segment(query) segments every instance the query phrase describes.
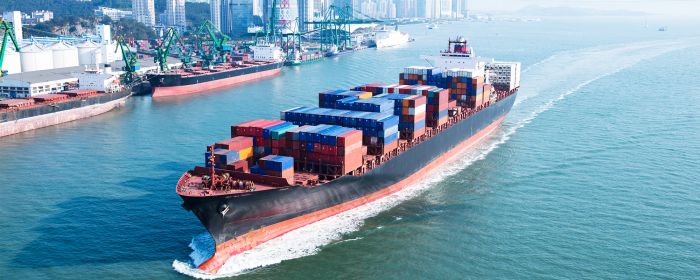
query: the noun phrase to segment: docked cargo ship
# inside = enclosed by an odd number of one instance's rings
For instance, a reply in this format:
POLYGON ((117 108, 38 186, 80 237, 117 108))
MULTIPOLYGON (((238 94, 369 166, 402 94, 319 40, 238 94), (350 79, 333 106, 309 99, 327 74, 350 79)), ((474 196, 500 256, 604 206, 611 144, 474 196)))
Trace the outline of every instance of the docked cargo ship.
MULTIPOLYGON (((176 184, 176 191, 183 200, 183 208, 193 212, 210 233, 216 245, 215 252, 208 260, 193 264, 207 273, 216 273, 229 258, 293 230, 384 197, 409 186, 442 164, 478 142, 497 129, 514 104, 519 85, 504 81, 495 73, 484 68, 464 69, 446 69, 434 67, 406 67, 399 77, 400 83, 391 85, 371 84, 361 85, 349 90, 332 90, 319 93, 319 107, 298 107, 281 112, 280 120, 254 120, 231 126, 231 138, 208 145, 203 164, 184 173, 176 184), (500 78, 499 82, 491 83, 492 78, 500 78)), ((465 53, 467 40, 450 41, 448 53, 465 53)), ((476 58, 466 54, 460 58, 466 61, 476 58)))
POLYGON ((68 90, 52 94, 37 95, 29 98, 0 100, 0 137, 90 117, 102 114, 124 105, 128 97, 132 94, 131 87, 119 85, 115 75, 93 72, 80 74, 80 85, 78 89, 68 90))
POLYGON ((150 82, 152 87, 153 97, 160 97, 193 94, 215 89, 219 89, 246 82, 264 78, 276 75, 280 73, 284 58, 280 48, 272 46, 253 46, 253 59, 244 58, 239 61, 232 61, 208 67, 194 67, 182 69, 175 69, 166 71, 159 73, 148 74, 147 78, 150 82))

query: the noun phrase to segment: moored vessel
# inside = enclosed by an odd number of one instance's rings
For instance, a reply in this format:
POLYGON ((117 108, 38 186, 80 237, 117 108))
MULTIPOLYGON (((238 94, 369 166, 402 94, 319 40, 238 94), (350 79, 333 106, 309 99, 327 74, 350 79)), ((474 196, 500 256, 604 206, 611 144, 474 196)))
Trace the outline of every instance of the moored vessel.
MULTIPOLYGON (((207 147, 204 164, 184 173, 177 183, 176 190, 183 200, 183 207, 194 213, 210 233, 217 249, 211 258, 193 265, 206 272, 216 273, 231 256, 244 252, 290 231, 381 198, 405 188, 496 130, 514 104, 519 84, 512 84, 485 66, 480 68, 452 69, 433 67, 407 67, 400 75, 400 84, 389 85, 371 84, 361 85, 349 90, 332 90, 319 93, 319 107, 298 107, 281 112, 280 120, 254 120, 231 126, 231 137, 207 147), (499 82, 491 83, 496 77, 499 82)), ((465 41, 448 45, 451 52, 464 50, 465 41)))
POLYGON ((147 80, 151 82, 153 97, 162 97, 193 94, 200 93, 205 91, 223 88, 276 75, 280 73, 284 58, 280 48, 270 45, 251 46, 253 53, 252 59, 246 56, 241 56, 240 60, 223 63, 207 67, 193 67, 182 69, 175 69, 147 75, 147 80))
POLYGON ((125 104, 126 100, 132 93, 132 85, 122 85, 119 81, 117 76, 111 73, 105 73, 99 69, 92 69, 79 74, 79 88, 65 90, 52 94, 44 94, 26 98, 7 99, 0 101, 0 137, 90 117, 108 112, 125 104))

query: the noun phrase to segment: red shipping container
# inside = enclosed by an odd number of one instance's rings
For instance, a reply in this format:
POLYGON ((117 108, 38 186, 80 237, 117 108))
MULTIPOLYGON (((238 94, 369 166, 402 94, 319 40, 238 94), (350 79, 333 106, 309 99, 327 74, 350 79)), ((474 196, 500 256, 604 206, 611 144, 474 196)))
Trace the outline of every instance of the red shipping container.
POLYGON ((243 149, 248 148, 253 146, 253 137, 238 136, 230 139, 219 141, 214 144, 215 149, 237 150, 238 151, 243 149))
POLYGON ((362 136, 362 131, 358 130, 352 130, 337 137, 337 146, 339 146, 346 147, 354 144, 360 142, 361 144, 363 135, 362 136))

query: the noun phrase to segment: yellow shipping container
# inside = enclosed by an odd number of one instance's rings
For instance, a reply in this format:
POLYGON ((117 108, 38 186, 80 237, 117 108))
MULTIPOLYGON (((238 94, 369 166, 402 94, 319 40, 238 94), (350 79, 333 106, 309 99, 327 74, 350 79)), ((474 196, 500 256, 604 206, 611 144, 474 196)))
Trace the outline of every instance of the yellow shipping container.
POLYGON ((239 159, 242 160, 250 158, 253 156, 253 147, 250 147, 243 149, 239 151, 239 159))
POLYGON ((357 97, 360 99, 365 99, 370 98, 372 97, 372 93, 370 92, 364 92, 360 94, 359 93, 357 97))

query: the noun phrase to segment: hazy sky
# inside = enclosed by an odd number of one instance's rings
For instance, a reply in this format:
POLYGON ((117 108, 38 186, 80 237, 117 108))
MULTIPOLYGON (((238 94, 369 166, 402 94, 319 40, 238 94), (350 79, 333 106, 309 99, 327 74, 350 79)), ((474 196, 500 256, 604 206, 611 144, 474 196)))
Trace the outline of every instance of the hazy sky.
POLYGON ((515 10, 529 5, 552 6, 567 6, 582 7, 611 10, 615 10, 619 9, 648 12, 653 14, 693 16, 700 18, 700 0, 611 0, 607 1, 601 0, 578 0, 574 1, 558 0, 469 0, 469 5, 472 10, 501 10, 515 10))

